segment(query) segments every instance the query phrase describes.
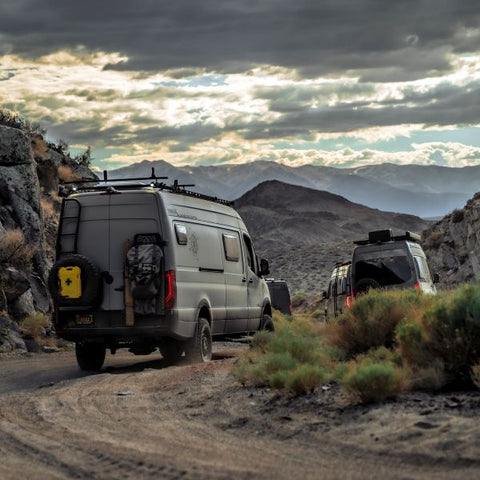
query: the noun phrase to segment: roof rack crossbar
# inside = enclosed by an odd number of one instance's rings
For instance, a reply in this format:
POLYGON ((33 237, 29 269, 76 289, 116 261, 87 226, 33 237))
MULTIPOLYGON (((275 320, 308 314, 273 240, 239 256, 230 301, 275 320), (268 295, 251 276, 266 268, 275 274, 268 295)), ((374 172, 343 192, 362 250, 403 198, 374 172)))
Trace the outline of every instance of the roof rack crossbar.
POLYGON ((111 182, 137 181, 142 180, 157 180, 168 179, 168 176, 156 176, 154 167, 152 167, 151 175, 148 177, 133 177, 117 179, 108 179, 108 174, 107 170, 103 170, 103 180, 97 179, 83 180, 79 180, 64 182, 61 183, 64 185, 80 184, 93 183, 98 183, 103 181, 104 183, 111 182))
POLYGON ((185 189, 188 187, 194 187, 194 184, 179 184, 178 180, 174 180, 173 185, 168 185, 163 182, 156 181, 169 178, 165 176, 157 176, 153 167, 150 177, 136 177, 116 179, 108 179, 108 175, 106 170, 103 171, 103 180, 98 179, 94 180, 80 180, 76 181, 62 182, 62 185, 81 185, 75 188, 77 192, 95 191, 104 190, 108 186, 105 184, 112 182, 136 182, 144 180, 154 181, 148 184, 136 183, 116 185, 114 190, 122 190, 131 189, 136 187, 140 188, 151 187, 157 188, 179 194, 214 202, 228 206, 233 206, 234 201, 224 200, 217 197, 204 194, 185 189), (95 183, 97 185, 83 185, 95 183))

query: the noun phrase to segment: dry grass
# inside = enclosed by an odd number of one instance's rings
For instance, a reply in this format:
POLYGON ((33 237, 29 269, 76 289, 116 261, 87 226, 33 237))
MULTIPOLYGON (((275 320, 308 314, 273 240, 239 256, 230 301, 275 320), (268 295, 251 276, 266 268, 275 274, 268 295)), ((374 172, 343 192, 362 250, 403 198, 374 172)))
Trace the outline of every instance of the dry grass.
POLYGON ((58 175, 61 181, 66 182, 78 181, 81 180, 81 176, 77 175, 72 169, 71 167, 63 166, 59 166, 57 172, 58 170, 58 175))
POLYGON ((40 202, 42 214, 44 218, 56 218, 58 215, 55 205, 53 201, 47 198, 43 197, 41 197, 40 202))
POLYGON ((48 153, 47 155, 48 148, 47 143, 41 135, 36 134, 32 137, 31 141, 32 151, 35 160, 39 161, 48 159, 48 153))
POLYGON ((36 252, 36 248, 33 246, 27 243, 23 233, 20 229, 13 229, 6 232, 0 240, 0 264, 12 266, 20 270, 24 270, 29 271, 32 267, 31 262, 33 257, 36 252))

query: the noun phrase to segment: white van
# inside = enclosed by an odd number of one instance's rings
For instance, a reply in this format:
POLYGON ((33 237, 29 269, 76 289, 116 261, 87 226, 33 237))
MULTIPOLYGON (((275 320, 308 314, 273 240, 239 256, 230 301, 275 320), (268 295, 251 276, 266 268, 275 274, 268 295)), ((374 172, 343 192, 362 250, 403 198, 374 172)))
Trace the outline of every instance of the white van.
POLYGON ((244 335, 262 329, 273 330, 272 310, 269 292, 263 276, 268 274, 268 262, 263 259, 259 262, 252 241, 240 216, 227 202, 185 190, 176 184, 168 186, 155 180, 150 186, 126 185, 114 187, 110 183, 69 195, 63 202, 57 241, 57 259, 50 273, 49 285, 55 305, 54 330, 64 339, 75 342, 78 365, 85 370, 97 370, 102 367, 107 347, 114 354, 117 348, 128 347, 134 354, 148 354, 158 348, 168 361, 173 362, 185 355, 189 361, 209 361, 212 353, 212 337, 244 335))

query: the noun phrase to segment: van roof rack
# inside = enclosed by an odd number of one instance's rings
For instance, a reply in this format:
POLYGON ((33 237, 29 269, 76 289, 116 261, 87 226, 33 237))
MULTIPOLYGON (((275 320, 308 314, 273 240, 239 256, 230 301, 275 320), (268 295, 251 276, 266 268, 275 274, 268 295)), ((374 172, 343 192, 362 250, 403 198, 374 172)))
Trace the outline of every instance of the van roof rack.
POLYGON ((352 242, 356 245, 360 245, 377 244, 386 242, 401 241, 405 240, 414 242, 419 243, 421 242, 421 236, 413 232, 406 231, 404 235, 399 235, 397 236, 393 235, 392 229, 387 229, 385 230, 372 231, 367 235, 369 235, 368 239, 363 240, 359 240, 352 242))
POLYGON ((101 191, 105 191, 109 193, 114 193, 119 190, 129 190, 129 189, 150 187, 168 191, 175 193, 206 200, 229 206, 232 206, 234 202, 203 194, 186 189, 186 187, 194 187, 194 184, 179 184, 178 180, 174 180, 172 186, 158 180, 168 179, 168 176, 156 176, 154 167, 152 167, 150 177, 136 177, 109 179, 107 170, 103 170, 103 179, 80 180, 63 182, 59 185, 59 195, 65 197, 74 192, 101 191), (124 182, 113 187, 109 184, 113 182, 124 182), (148 185, 144 183, 137 183, 146 180, 151 181, 148 185), (71 186, 71 188, 63 189, 60 188, 63 186, 71 186), (133 183, 124 183, 126 182, 135 182, 133 183))

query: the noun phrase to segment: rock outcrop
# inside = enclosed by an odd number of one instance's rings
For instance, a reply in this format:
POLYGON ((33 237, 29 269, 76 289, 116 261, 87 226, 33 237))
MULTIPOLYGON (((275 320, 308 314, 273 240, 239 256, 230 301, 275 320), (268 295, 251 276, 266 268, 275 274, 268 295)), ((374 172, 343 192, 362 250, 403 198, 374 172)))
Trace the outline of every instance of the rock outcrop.
POLYGON ((48 314, 51 310, 51 300, 46 287, 47 276, 53 259, 56 230, 60 207, 60 200, 57 195, 59 174, 77 178, 96 178, 86 164, 81 164, 53 144, 47 144, 41 134, 32 134, 27 130, 0 124, 0 352, 27 348, 20 335, 19 325, 25 318, 38 312, 48 314))
POLYGON ((441 285, 447 287, 474 281, 480 278, 480 193, 476 193, 473 198, 469 200, 463 209, 457 209, 426 230, 423 235, 424 248, 432 271, 439 274, 441 285))

